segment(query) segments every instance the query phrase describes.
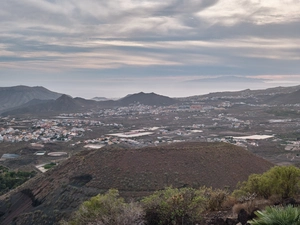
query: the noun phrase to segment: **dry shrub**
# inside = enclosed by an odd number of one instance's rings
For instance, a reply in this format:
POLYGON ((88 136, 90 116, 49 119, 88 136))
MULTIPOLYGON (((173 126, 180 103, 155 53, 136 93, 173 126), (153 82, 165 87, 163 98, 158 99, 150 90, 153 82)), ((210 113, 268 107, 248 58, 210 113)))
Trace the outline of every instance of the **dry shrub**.
POLYGON ((236 204, 238 203, 237 199, 235 197, 231 196, 227 196, 227 197, 222 204, 222 208, 231 208, 236 204))
POLYGON ((267 206, 271 205, 271 201, 264 199, 256 199, 242 203, 238 203, 233 206, 232 209, 233 214, 236 215, 240 212, 241 209, 243 209, 249 214, 250 214, 255 210, 259 209, 262 210, 267 206))
POLYGON ((200 190, 202 193, 202 194, 206 200, 206 210, 213 211, 219 210, 222 208, 223 204, 226 200, 229 194, 227 190, 218 189, 214 189, 210 187, 201 187, 200 190))
POLYGON ((243 209, 249 213, 249 211, 252 211, 250 210, 255 208, 250 204, 247 202, 243 203, 238 203, 234 205, 232 209, 233 215, 236 215, 234 216, 238 215, 239 212, 243 209))
POLYGON ((270 201, 270 205, 273 205, 282 201, 282 199, 280 195, 273 195, 269 197, 268 200, 270 201))

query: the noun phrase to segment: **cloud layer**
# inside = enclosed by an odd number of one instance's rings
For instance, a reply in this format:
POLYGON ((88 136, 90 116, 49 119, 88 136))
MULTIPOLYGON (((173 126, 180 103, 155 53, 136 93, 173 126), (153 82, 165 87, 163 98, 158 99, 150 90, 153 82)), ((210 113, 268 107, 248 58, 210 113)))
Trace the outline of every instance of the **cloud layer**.
MULTIPOLYGON (((298 78, 299 72, 300 29, 298 29, 300 20, 300 2, 296 0, 139 0, 115 0, 111 1, 97 0, 87 0, 83 1, 71 0, 3 0, 0 10, 0 77, 24 74, 29 80, 32 74, 45 75, 49 76, 56 74, 67 77, 84 76, 89 79, 112 79, 119 80, 119 85, 124 77, 132 81, 152 77, 159 79, 172 79, 175 83, 179 77, 182 81, 210 76, 218 76, 229 75, 267 77, 272 82, 283 80, 290 82, 298 78)), ((6 79, 7 85, 14 82, 6 79)))

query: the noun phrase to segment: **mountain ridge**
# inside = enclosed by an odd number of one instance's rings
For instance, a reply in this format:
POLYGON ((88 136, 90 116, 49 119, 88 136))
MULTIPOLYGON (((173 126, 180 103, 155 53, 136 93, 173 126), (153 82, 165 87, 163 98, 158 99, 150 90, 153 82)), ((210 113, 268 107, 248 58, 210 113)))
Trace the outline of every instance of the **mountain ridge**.
POLYGON ((127 106, 131 104, 141 104, 148 105, 165 106, 177 103, 175 99, 153 93, 149 93, 139 92, 141 93, 132 94, 120 99, 115 101, 113 100, 99 101, 93 100, 89 100, 79 97, 73 98, 69 95, 63 94, 58 98, 54 101, 48 101, 36 100, 34 104, 27 105, 25 104, 7 110, 2 113, 3 116, 13 115, 30 114, 55 113, 82 112, 82 110, 90 110, 92 109, 112 107, 127 106))
POLYGON ((154 93, 153 92, 149 93, 139 92, 140 93, 130 94, 116 101, 119 103, 123 105, 126 105, 140 103, 146 105, 166 106, 174 104, 177 102, 175 99, 165 96, 154 93))
POLYGON ((131 94, 117 100, 106 100, 102 101, 90 100, 78 97, 74 98, 65 94, 61 94, 49 91, 49 90, 39 86, 35 87, 20 86, 0 88, 0 113, 5 116, 10 115, 15 115, 30 114, 37 115, 45 113, 48 114, 54 114, 74 112, 81 112, 84 110, 89 110, 113 107, 128 106, 134 104, 140 104, 154 106, 168 106, 187 100, 187 101, 199 98, 226 98, 226 96, 232 97, 237 96, 241 96, 245 98, 249 98, 248 102, 262 104, 300 104, 300 86, 299 86, 285 87, 279 87, 257 90, 252 90, 248 89, 239 91, 225 92, 215 92, 204 95, 186 97, 184 98, 172 98, 154 93, 146 93, 142 92, 131 94), (64 100, 60 99, 61 102, 57 101, 44 101, 47 100, 56 100, 63 95, 64 100), (30 102, 35 99, 37 100, 30 102))
POLYGON ((61 96, 61 94, 59 93, 53 92, 43 87, 39 86, 31 87, 23 85, 18 85, 20 86, 6 87, 0 87, 0 112, 3 112, 8 109, 20 106, 34 99, 47 100, 54 100, 61 96))

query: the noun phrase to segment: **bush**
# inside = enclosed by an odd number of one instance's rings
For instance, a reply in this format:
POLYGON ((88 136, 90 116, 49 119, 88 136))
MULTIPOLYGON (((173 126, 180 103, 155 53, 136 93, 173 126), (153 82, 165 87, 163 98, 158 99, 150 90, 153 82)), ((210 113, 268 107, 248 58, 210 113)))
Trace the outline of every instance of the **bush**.
POLYGON ((128 204, 124 202, 124 199, 119 197, 119 193, 116 189, 111 189, 104 195, 98 195, 83 203, 75 214, 74 219, 68 223, 65 222, 62 224, 77 225, 95 224, 100 225, 143 225, 144 223, 143 219, 144 215, 143 210, 137 203, 132 202, 128 204))
POLYGON ((294 208, 294 207, 290 205, 284 208, 278 207, 268 207, 263 211, 257 211, 256 214, 258 217, 257 219, 253 219, 253 220, 248 222, 252 225, 300 225, 300 209, 298 208, 294 208))
POLYGON ((205 205, 205 209, 211 211, 219 210, 222 206, 222 205, 227 198, 229 193, 228 192, 227 190, 209 188, 205 187, 200 188, 200 190, 201 193, 205 199, 206 204, 205 205))
POLYGON ((262 174, 253 174, 249 176, 248 180, 240 184, 240 189, 235 193, 255 193, 257 196, 266 198, 266 199, 273 195, 278 195, 282 198, 289 198, 294 196, 298 193, 300 185, 300 169, 294 166, 275 166, 268 171, 262 174))
POLYGON ((145 211, 147 224, 167 225, 172 224, 176 225, 177 224, 193 224, 201 219, 201 213, 205 208, 205 199, 202 191, 189 188, 184 188, 180 189, 174 188, 169 187, 164 190, 156 192, 150 196, 144 198, 142 201, 145 211))
POLYGON ((50 169, 55 166, 56 166, 56 163, 50 162, 52 163, 47 164, 43 166, 45 170, 46 169, 50 169))

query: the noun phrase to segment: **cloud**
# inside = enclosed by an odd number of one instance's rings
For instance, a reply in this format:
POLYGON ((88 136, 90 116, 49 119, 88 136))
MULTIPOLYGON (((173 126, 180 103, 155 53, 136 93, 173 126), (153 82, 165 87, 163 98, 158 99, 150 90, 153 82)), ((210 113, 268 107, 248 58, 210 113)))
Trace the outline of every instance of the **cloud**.
POLYGON ((203 12, 199 12, 197 15, 202 18, 211 22, 212 23, 221 23, 226 25, 230 25, 238 23, 242 21, 253 23, 259 25, 265 24, 280 23, 287 23, 299 20, 300 16, 299 17, 300 4, 298 1, 292 0, 263 0, 265 1, 257 0, 234 0, 228 1, 222 0, 217 4, 203 12))
POLYGON ((0 74, 11 74, 21 71, 26 74, 53 74, 58 73, 62 75, 91 73, 106 79, 110 76, 120 79, 126 77, 138 79, 152 76, 159 77, 194 77, 193 79, 209 76, 236 75, 245 76, 268 76, 274 74, 285 76, 299 74, 300 32, 299 28, 300 16, 300 2, 293 0, 167 0, 116 0, 112 1, 96 0, 29 0, 25 1, 11 0, 2 2, 0 13, 0 74))

